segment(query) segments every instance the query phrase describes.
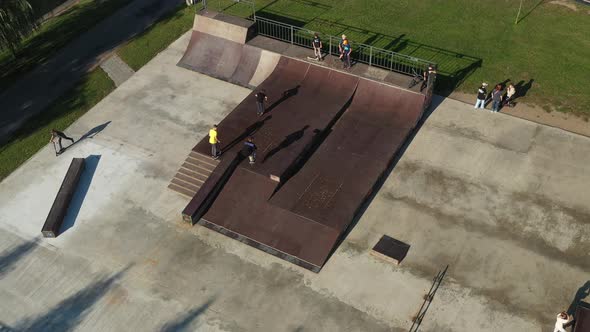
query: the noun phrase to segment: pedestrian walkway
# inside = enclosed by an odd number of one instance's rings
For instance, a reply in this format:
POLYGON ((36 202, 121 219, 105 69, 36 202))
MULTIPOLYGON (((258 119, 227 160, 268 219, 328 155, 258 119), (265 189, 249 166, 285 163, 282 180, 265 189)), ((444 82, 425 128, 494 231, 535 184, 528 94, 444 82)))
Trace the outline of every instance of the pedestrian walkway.
POLYGON ((57 98, 74 86, 82 77, 86 73, 94 68, 118 46, 146 29, 165 13, 169 12, 183 2, 182 0, 134 0, 128 5, 80 36, 65 47, 51 59, 37 67, 33 72, 29 73, 3 92, 0 96, 0 143, 6 141, 14 131, 18 129, 27 119, 41 112, 57 98))
POLYGON ((107 74, 113 81, 118 88, 121 85, 135 73, 133 69, 128 66, 117 54, 113 54, 113 55, 103 62, 102 62, 100 66, 107 74))

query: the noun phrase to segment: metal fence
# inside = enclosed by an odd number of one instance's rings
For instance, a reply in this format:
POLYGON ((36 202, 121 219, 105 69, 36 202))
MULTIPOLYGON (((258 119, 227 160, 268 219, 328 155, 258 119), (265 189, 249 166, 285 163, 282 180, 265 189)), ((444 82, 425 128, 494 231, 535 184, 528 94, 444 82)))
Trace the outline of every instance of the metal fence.
MULTIPOLYGON (((413 76, 421 75, 428 68, 429 64, 434 64, 425 60, 409 56, 364 44, 350 41, 350 44, 352 49, 351 58, 354 62, 358 62, 400 73, 413 76)), ((312 43, 314 31, 309 30, 258 16, 254 16, 258 34, 307 48, 312 48, 312 43)), ((324 51, 325 49, 329 55, 339 55, 339 51, 338 46, 342 38, 321 34, 324 51)))

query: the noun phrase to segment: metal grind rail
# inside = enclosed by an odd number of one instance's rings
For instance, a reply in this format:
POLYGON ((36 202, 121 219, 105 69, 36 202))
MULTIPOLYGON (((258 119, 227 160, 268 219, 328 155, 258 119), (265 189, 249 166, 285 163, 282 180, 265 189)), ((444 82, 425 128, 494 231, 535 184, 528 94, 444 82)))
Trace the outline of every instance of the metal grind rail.
POLYGON ((430 289, 424 297, 424 301, 418 312, 416 316, 413 320, 413 324, 409 330, 409 332, 417 332, 424 317, 442 281, 445 276, 448 269, 448 264, 444 270, 438 272, 434 279, 430 289))

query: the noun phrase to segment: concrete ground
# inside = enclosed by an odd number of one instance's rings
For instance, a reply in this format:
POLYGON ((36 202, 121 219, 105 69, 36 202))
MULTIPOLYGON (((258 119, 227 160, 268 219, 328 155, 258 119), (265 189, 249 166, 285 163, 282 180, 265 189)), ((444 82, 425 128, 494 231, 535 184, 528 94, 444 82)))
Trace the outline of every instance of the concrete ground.
POLYGON ((450 268, 423 321, 420 331, 550 331, 556 312, 567 309, 575 298, 586 296, 584 285, 590 286, 590 171, 590 139, 500 114, 472 110, 470 105, 443 99, 425 123, 348 237, 318 275, 201 227, 190 227, 180 221, 180 212, 189 200, 165 188, 183 160, 211 123, 219 121, 250 92, 246 89, 176 67, 190 36, 186 34, 112 93, 66 131, 77 138, 90 134, 57 159, 49 145, 0 184, 0 324, 15 330, 56 331, 407 331, 436 272, 448 264, 450 268), (65 232, 55 239, 39 238, 40 230, 72 157, 89 157, 87 167, 66 222, 65 232), (399 267, 374 258, 368 252, 383 233, 412 245, 408 255, 399 267))

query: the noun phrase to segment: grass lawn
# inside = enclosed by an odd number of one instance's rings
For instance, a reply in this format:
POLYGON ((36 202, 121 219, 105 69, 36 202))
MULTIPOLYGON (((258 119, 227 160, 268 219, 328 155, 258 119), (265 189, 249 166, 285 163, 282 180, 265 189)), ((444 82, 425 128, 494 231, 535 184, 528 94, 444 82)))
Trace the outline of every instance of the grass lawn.
POLYGON ((50 135, 49 131, 53 128, 63 130, 69 126, 101 100, 115 88, 114 84, 102 69, 98 68, 91 72, 74 88, 66 93, 44 112, 32 118, 21 128, 17 131, 9 142, 0 147, 0 181, 6 177, 19 166, 48 144, 50 135))
MULTIPOLYGON (((428 0, 412 1, 370 0, 257 0, 257 15, 337 36, 343 33, 353 42, 360 42, 437 62, 439 66, 438 94, 447 94, 454 89, 472 94, 483 80, 491 85, 510 79, 515 83, 521 82, 522 90, 531 87, 521 100, 562 111, 590 115, 590 93, 586 90, 590 83, 590 6, 579 5, 572 0, 551 1, 547 0, 524 0, 520 23, 514 24, 520 1, 504 0, 497 1, 483 0, 428 0)), ((251 13, 246 5, 233 3, 229 0, 210 1, 210 7, 218 7, 219 2, 230 13, 243 16, 251 13)))
POLYGON ((169 45, 192 27, 195 11, 194 7, 188 7, 182 4, 179 9, 161 19, 151 27, 125 45, 121 47, 117 50, 118 55, 133 69, 137 71, 159 53, 168 47, 169 45))
POLYGON ((106 1, 82 0, 79 4, 73 7, 63 14, 59 16, 49 20, 38 29, 35 33, 24 41, 16 59, 12 55, 7 49, 0 52, 0 92, 5 89, 16 80, 20 77, 33 69, 39 64, 47 60, 64 46, 82 33, 88 30, 121 7, 129 3, 131 0, 110 0, 106 1))

